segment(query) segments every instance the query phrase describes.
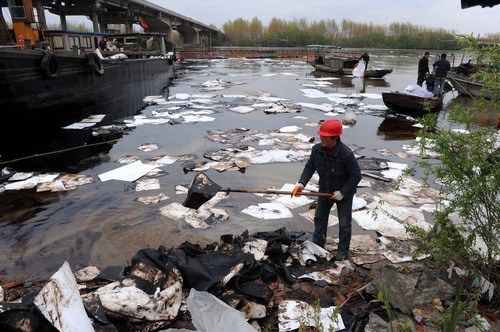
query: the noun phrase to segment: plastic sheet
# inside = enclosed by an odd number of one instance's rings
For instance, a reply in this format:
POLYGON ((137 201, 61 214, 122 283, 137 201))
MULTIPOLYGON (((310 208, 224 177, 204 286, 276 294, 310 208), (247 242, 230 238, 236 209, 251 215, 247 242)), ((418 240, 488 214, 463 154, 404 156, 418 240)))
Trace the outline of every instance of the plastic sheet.
POLYGON ((366 62, 362 59, 360 59, 356 67, 353 69, 352 74, 355 77, 364 77, 364 75, 366 68, 366 62))
POLYGON ((218 193, 222 189, 219 185, 214 182, 205 174, 201 172, 197 172, 193 180, 189 189, 188 194, 184 202, 183 201, 183 206, 190 208, 197 209, 202 205, 208 201, 218 193))
POLYGON ((248 207, 241 211, 241 212, 263 220, 274 219, 292 218, 294 216, 291 212, 287 207, 280 203, 261 203, 256 206, 254 205, 248 207))
POLYGON ((249 324, 246 321, 242 313, 223 302, 207 292, 199 292, 194 289, 191 289, 187 300, 187 306, 192 318, 192 322, 195 328, 201 332, 210 332, 214 331, 223 332, 255 332, 254 328, 249 324))
POLYGON ((56 328, 60 331, 94 331, 91 321, 85 311, 80 295, 75 278, 67 262, 65 262, 59 270, 54 274, 36 297, 34 303, 46 319, 56 328))
POLYGON ((132 163, 98 175, 99 179, 103 182, 111 180, 117 180, 133 182, 146 174, 158 166, 144 164, 139 160, 132 163))

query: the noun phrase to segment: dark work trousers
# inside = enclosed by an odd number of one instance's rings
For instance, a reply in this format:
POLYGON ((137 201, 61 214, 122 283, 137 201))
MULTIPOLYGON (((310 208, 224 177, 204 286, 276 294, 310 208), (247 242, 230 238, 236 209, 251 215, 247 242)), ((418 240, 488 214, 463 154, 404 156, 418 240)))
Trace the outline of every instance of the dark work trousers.
POLYGON ((313 242, 319 246, 324 247, 326 239, 329 213, 335 202, 337 204, 337 208, 339 223, 339 241, 338 250, 347 253, 349 250, 351 237, 352 223, 352 209, 353 195, 346 197, 339 201, 332 200, 327 197, 319 197, 314 220, 315 228, 313 236, 313 242))
POLYGON ((425 75, 427 74, 423 73, 425 74, 418 74, 417 83, 417 85, 422 86, 425 79, 425 75))

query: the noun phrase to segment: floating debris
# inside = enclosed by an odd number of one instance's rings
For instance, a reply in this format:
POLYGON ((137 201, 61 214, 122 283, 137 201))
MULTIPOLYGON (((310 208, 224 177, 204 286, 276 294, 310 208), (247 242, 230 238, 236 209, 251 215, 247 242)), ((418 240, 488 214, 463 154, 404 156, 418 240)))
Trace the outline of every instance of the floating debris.
POLYGON ((128 119, 124 120, 125 125, 128 127, 135 127, 147 124, 164 124, 169 123, 170 119, 150 119, 145 116, 141 115, 137 115, 132 119, 128 119))
POLYGON ((175 221, 179 221, 183 220, 194 228, 199 228, 204 229, 219 222, 225 221, 229 219, 229 214, 223 209, 214 208, 215 205, 226 198, 227 198, 228 194, 223 192, 219 192, 208 201, 201 205, 197 210, 186 207, 178 203, 174 202, 159 209, 160 214, 175 221))
POLYGON ((17 172, 11 176, 8 180, 9 181, 20 181, 25 180, 33 176, 35 174, 32 172, 17 172))
POLYGON ((146 180, 141 180, 137 181, 136 187, 135 190, 139 192, 140 191, 155 190, 159 190, 160 188, 160 184, 158 179, 144 179, 146 180))
POLYGON ((182 155, 174 156, 164 155, 166 156, 156 157, 151 161, 147 163, 158 167, 162 167, 168 165, 170 165, 178 161, 186 161, 194 159, 194 155, 182 155))
POLYGON ((63 127, 63 129, 77 129, 75 130, 83 129, 94 126, 98 123, 102 121, 106 114, 95 114, 97 115, 92 115, 88 117, 83 119, 79 122, 63 127))
POLYGON ((303 93, 305 97, 313 99, 320 98, 326 98, 327 94, 319 90, 315 89, 301 89, 299 90, 303 93))
POLYGON ((46 174, 41 174, 30 177, 25 180, 13 182, 9 182, 4 185, 4 190, 15 190, 30 189, 34 188, 39 184, 47 182, 51 182, 56 179, 59 175, 59 173, 48 173, 46 174))
POLYGON ((126 165, 104 173, 98 175, 99 179, 103 182, 111 180, 117 180, 133 182, 146 174, 157 167, 156 165, 152 165, 144 164, 139 160, 132 163, 126 165))
POLYGON ((236 106, 238 107, 234 107, 230 108, 230 110, 236 113, 244 114, 249 113, 255 110, 253 107, 243 106, 236 106))
MULTIPOLYGON (((309 204, 313 201, 306 196, 293 197, 289 197, 292 195, 279 195, 279 197, 278 197, 273 200, 275 203, 279 203, 284 205, 285 206, 290 209, 295 209, 301 206, 309 204)), ((283 191, 287 191, 291 194, 296 184, 286 183, 278 190, 283 191)))
POLYGON ((84 185, 89 184, 94 182, 92 176, 84 174, 65 174, 58 178, 59 181, 63 182, 63 183, 67 189, 71 188, 84 185))
POLYGON ((169 97, 169 100, 172 99, 186 100, 187 99, 191 96, 190 95, 185 93, 177 93, 169 97))
POLYGON ((212 117, 204 115, 205 116, 197 115, 183 115, 182 118, 183 118, 185 123, 207 122, 212 122, 216 120, 214 117, 212 117))
POLYGON ((49 191, 52 192, 56 192, 67 191, 68 190, 61 181, 57 180, 58 181, 38 183, 36 192, 45 192, 49 191))
POLYGON ((146 96, 143 100, 143 102, 148 103, 152 103, 156 101, 157 100, 166 100, 163 97, 163 95, 153 95, 151 96, 146 96))
POLYGON ((302 128, 298 126, 286 126, 279 129, 280 134, 281 133, 294 133, 299 131, 303 129, 302 128))
POLYGON ((189 190, 188 189, 186 186, 178 185, 176 185, 174 186, 175 194, 187 194, 189 190))
POLYGON ((265 115, 266 114, 271 114, 290 113, 295 113, 300 112, 300 109, 294 108, 289 107, 282 102, 284 101, 278 101, 268 108, 264 110, 265 115))
POLYGON ((158 144, 152 143, 147 143, 138 147, 138 150, 140 150, 144 152, 148 152, 156 150, 159 148, 158 144))
POLYGON ((289 209, 284 205, 280 203, 262 203, 250 206, 241 211, 241 212, 263 220, 292 218, 294 216, 289 209))
POLYGON ((162 193, 157 194, 159 195, 146 196, 142 196, 137 198, 137 201, 143 203, 147 205, 152 204, 156 204, 160 202, 161 201, 168 200, 169 198, 166 194, 162 193))

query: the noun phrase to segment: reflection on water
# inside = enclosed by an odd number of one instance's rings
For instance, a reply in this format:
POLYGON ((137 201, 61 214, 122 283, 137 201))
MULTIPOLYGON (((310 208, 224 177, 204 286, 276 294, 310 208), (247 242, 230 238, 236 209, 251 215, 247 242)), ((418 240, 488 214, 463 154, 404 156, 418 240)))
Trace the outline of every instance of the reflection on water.
POLYGON ((381 136, 386 140, 403 140, 414 139, 416 138, 416 134, 419 128, 414 127, 415 121, 391 116, 389 117, 385 117, 378 127, 377 135, 381 136))
POLYGON ((355 87, 355 92, 362 93, 366 92, 366 87, 383 87, 387 88, 390 87, 390 83, 384 78, 359 78, 348 75, 337 75, 332 73, 317 71, 312 71, 306 75, 310 77, 321 78, 326 78, 330 77, 335 78, 335 80, 331 80, 332 86, 338 88, 340 87, 345 88, 350 88, 355 87))
MULTIPOLYGON (((194 162, 208 161, 202 156, 209 151, 229 146, 206 140, 208 130, 227 130, 242 127, 265 132, 292 125, 300 126, 304 135, 315 136, 315 127, 308 127, 305 123, 316 123, 325 118, 324 112, 303 108, 300 115, 308 119, 295 118, 298 114, 283 114, 265 115, 259 110, 246 114, 230 113, 229 108, 243 104, 248 105, 249 101, 225 98, 221 95, 249 95, 261 92, 286 99, 291 103, 326 103, 327 99, 313 99, 305 97, 300 90, 302 84, 312 77, 326 77, 330 74, 311 72, 312 67, 300 61, 254 60, 235 60, 190 62, 184 66, 170 93, 203 94, 215 95, 220 105, 213 115, 217 121, 204 123, 169 125, 144 125, 128 131, 101 136, 92 136, 92 130, 67 131, 34 126, 39 129, 33 137, 36 147, 13 140, 3 141, 1 148, 3 160, 33 153, 65 149, 78 146, 88 146, 41 158, 29 159, 15 165, 15 169, 78 172, 92 176, 95 182, 65 193, 37 193, 33 190, 0 193, 0 253, 0 265, 4 274, 41 277, 57 269, 64 259, 69 259, 74 268, 94 264, 101 267, 124 264, 140 249, 145 247, 174 246, 188 240, 201 243, 218 239, 221 234, 274 229, 285 226, 291 229, 311 231, 314 225, 299 217, 283 220, 260 221, 239 212, 249 205, 264 202, 257 195, 233 194, 219 205, 230 213, 230 219, 206 230, 193 229, 185 224, 162 217, 157 210, 170 202, 182 202, 186 196, 175 194, 174 185, 191 183, 193 173, 184 174, 181 162, 161 167, 167 174, 158 178, 162 190, 146 192, 148 196, 161 192, 170 197, 165 203, 145 205, 136 200, 146 193, 136 192, 133 184, 117 181, 99 182, 98 175, 121 166, 116 160, 126 156, 136 156, 145 163, 155 157, 191 154, 196 156, 194 162), (237 83, 222 91, 205 92, 200 89, 201 83, 218 78, 237 83), (151 152, 138 151, 138 146, 155 142, 160 148, 151 152)), ((398 151, 415 137, 415 129, 408 120, 382 117, 380 112, 357 111, 357 124, 345 130, 343 139, 347 144, 359 146, 364 155, 378 156, 374 151, 381 148, 398 151)), ((380 67, 394 68, 394 72, 381 79, 355 79, 351 77, 340 77, 321 91, 348 94, 359 92, 377 94, 389 90, 400 90, 416 82, 418 60, 421 55, 419 51, 399 52, 378 51, 373 53, 372 61, 380 67)), ((303 163, 292 163, 252 165, 243 173, 232 171, 220 173, 214 170, 206 171, 211 179, 225 187, 242 188, 255 188, 280 187, 285 183, 295 183, 303 167, 303 163)), ((448 109, 453 105, 462 103, 461 98, 450 95, 445 98, 445 105, 439 116, 446 123, 448 109)), ((147 106, 141 113, 152 118, 152 110, 165 111, 168 105, 147 106)), ((364 98, 362 103, 381 105, 383 100, 364 98)), ((411 159, 394 161, 410 163, 411 159)))
POLYGON ((13 224, 25 221, 36 216, 40 212, 44 210, 43 206, 49 204, 56 203, 59 199, 59 195, 50 193, 42 195, 36 193, 28 190, 21 192, 7 192, 3 194, 0 200, 0 225, 3 225, 4 223, 13 224))
MULTIPOLYGON (((45 144, 34 144, 27 141, 20 142, 19 144, 14 143, 3 151, 2 157, 3 167, 7 166, 17 170, 48 172, 55 171, 78 172, 92 166, 94 164, 102 162, 102 156, 105 156, 116 142, 123 136, 123 132, 113 132, 101 135, 92 135, 93 129, 85 129, 81 130, 55 130, 56 134, 52 133, 37 133, 40 135, 50 136, 49 141, 44 137, 40 139, 45 144)), ((38 138, 33 136, 35 143, 38 138)))
MULTIPOLYGON (((499 120, 500 114, 500 109, 488 108, 482 108, 480 113, 473 114, 473 122, 481 126, 496 126, 499 120)), ((459 95, 452 99, 446 107, 450 110, 456 107, 464 107, 471 106, 474 102, 472 99, 465 96, 459 95)))

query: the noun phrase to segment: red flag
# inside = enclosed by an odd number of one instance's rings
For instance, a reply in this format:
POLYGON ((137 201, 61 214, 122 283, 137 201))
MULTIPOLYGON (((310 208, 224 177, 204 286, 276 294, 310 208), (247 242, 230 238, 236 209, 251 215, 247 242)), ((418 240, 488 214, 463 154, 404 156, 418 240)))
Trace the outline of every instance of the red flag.
POLYGON ((139 23, 140 25, 145 31, 149 31, 150 29, 150 28, 147 22, 141 18, 139 23))

